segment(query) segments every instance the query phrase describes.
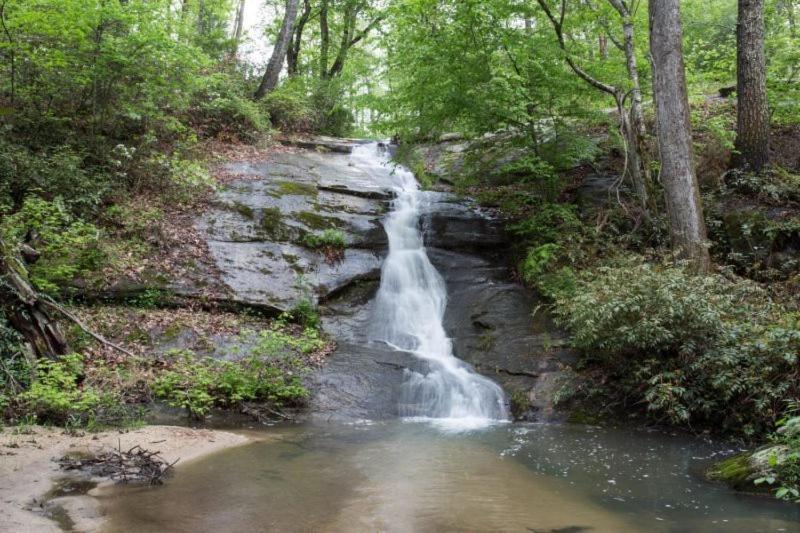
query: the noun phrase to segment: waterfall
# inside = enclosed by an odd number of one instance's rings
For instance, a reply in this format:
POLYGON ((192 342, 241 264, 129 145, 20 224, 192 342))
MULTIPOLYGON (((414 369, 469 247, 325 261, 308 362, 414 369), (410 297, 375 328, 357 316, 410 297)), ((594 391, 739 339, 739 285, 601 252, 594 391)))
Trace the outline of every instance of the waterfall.
MULTIPOLYGON (((422 361, 427 368, 424 372, 405 370, 400 406, 400 416, 430 420, 443 427, 462 429, 482 427, 507 418, 503 392, 496 383, 478 374, 468 365, 454 356, 452 342, 444 330, 443 322, 447 301, 446 287, 442 277, 432 264, 426 252, 420 227, 421 214, 425 206, 425 193, 421 191, 412 173, 398 165, 392 172, 395 195, 391 211, 383 222, 390 249, 382 268, 381 283, 374 305, 371 328, 371 339, 385 343, 397 350, 411 353, 422 361)), ((355 147, 352 158, 359 166, 370 173, 387 172, 388 158, 376 144, 355 147)))

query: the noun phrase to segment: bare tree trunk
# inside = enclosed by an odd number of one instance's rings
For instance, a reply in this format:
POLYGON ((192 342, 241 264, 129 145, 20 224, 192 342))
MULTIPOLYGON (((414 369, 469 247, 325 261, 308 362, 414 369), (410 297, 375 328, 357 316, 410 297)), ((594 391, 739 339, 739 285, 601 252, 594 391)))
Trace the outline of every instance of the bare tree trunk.
POLYGON ((295 19, 297 14, 298 0, 286 0, 286 9, 282 25, 269 62, 267 68, 260 84, 255 94, 256 99, 263 98, 266 94, 274 89, 277 85, 286 55, 295 19))
POLYGON ((287 51, 287 70, 289 76, 295 76, 298 72, 299 59, 302 42, 302 38, 305 27, 309 20, 311 15, 311 7, 310 0, 304 0, 304 8, 294 27, 290 45, 287 51))
POLYGON ((735 143, 737 153, 733 157, 733 166, 758 172, 769 162, 769 116, 766 86, 766 68, 764 46, 764 0, 738 0, 737 48, 737 137, 735 143))
POLYGON ((630 129, 630 138, 629 142, 632 146, 631 164, 637 169, 638 179, 641 184, 641 197, 644 204, 650 207, 650 199, 653 192, 653 184, 650 172, 650 161, 647 156, 646 143, 647 130, 643 112, 642 95, 635 49, 633 18, 628 3, 623 0, 608 0, 621 17, 623 30, 623 48, 626 59, 626 66, 631 86, 630 129))
POLYGON ((231 54, 231 58, 235 59, 238 53, 238 46, 243 34, 244 16, 245 12, 246 0, 239 0, 234 27, 233 38, 233 42, 231 54))
POLYGON ((328 14, 329 0, 322 0, 319 17, 320 19, 320 54, 319 77, 326 80, 328 72, 328 59, 330 43, 329 27, 328 22, 328 14))
POLYGON ((707 235, 693 159, 691 130, 682 46, 682 33, 679 0, 659 0, 649 2, 650 45, 653 65, 653 84, 658 140, 661 158, 661 180, 664 186, 673 247, 681 258, 688 260, 695 271, 703 273, 710 269, 710 258, 707 246, 707 235))

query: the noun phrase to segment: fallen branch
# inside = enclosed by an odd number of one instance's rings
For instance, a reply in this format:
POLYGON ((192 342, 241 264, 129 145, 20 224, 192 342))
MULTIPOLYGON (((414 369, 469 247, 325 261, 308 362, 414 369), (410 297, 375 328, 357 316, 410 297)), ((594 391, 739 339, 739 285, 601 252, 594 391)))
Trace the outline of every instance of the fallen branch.
POLYGON ((131 357, 137 357, 133 353, 110 341, 89 329, 81 320, 48 297, 43 295, 41 296, 39 301, 57 311, 74 323, 84 332, 91 336, 91 337, 105 345, 115 349, 131 357))
POLYGON ((162 485, 167 474, 179 460, 169 463, 160 457, 160 452, 147 450, 138 445, 134 446, 126 451, 121 450, 121 443, 117 449, 112 449, 90 458, 80 458, 65 456, 58 461, 61 468, 65 470, 79 470, 88 472, 94 476, 105 477, 124 484, 133 482, 151 485, 162 485))

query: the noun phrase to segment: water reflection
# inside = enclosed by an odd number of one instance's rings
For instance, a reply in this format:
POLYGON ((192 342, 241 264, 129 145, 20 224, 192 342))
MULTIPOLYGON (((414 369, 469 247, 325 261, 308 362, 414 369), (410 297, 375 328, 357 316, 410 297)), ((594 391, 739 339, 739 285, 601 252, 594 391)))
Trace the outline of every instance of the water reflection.
POLYGON ((623 432, 578 426, 510 425, 467 434, 447 434, 425 425, 397 422, 345 426, 295 426, 276 430, 277 441, 231 450, 183 468, 166 486, 154 489, 118 488, 103 496, 113 531, 223 531, 611 531, 800 531, 800 509, 766 500, 738 496, 725 488, 700 481, 690 473, 720 448, 709 444, 655 434, 623 432))

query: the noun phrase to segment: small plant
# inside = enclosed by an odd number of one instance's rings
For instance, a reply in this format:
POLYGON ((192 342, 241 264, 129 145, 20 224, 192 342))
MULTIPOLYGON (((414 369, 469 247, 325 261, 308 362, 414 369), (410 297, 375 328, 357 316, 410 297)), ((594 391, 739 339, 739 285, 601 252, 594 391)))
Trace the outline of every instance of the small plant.
MULTIPOLYGON (((189 351, 175 354, 178 358, 171 369, 156 380, 153 389, 157 398, 165 399, 170 406, 185 408, 192 417, 204 418, 212 407, 235 407, 247 401, 259 401, 279 406, 296 405, 302 403, 309 394, 300 381, 297 369, 288 372, 264 356, 254 354, 237 361, 222 361, 209 358, 196 359, 189 351)), ((260 347, 271 353, 274 345, 270 343, 276 339, 264 339, 260 347)))
POLYGON ((302 240, 302 244, 309 248, 321 251, 329 262, 334 262, 342 259, 347 243, 346 236, 343 231, 335 229, 326 229, 319 234, 307 233, 302 240))
POLYGON ((57 293, 60 287, 72 281, 78 277, 88 275, 100 269, 105 262, 106 258, 100 247, 100 230, 93 225, 79 220, 72 216, 59 198, 51 202, 34 196, 26 199, 21 208, 13 214, 4 217, 0 223, 0 236, 7 242, 15 244, 24 242, 28 236, 34 236, 33 247, 41 254, 38 260, 28 268, 30 279, 39 290, 53 294, 57 293))
POLYGON ((83 384, 84 374, 84 358, 78 354, 69 354, 56 361, 46 360, 39 361, 36 367, 36 377, 27 390, 18 395, 16 400, 19 404, 23 412, 39 421, 50 422, 61 425, 96 428, 104 426, 106 412, 120 410, 120 400, 114 393, 100 390, 83 384))

